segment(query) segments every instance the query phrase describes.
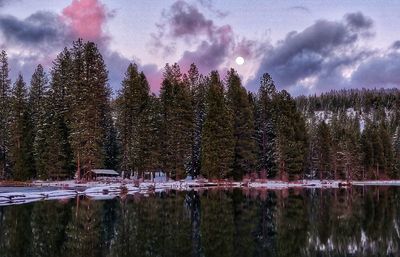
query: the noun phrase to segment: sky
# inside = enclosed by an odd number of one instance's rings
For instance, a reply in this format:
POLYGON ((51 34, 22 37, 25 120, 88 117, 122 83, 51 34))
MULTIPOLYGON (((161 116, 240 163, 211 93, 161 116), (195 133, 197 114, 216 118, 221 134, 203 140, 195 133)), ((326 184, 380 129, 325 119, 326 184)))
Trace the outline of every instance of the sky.
POLYGON ((78 38, 95 42, 99 47, 109 70, 109 82, 115 93, 119 89, 124 73, 130 62, 135 62, 147 77, 153 92, 159 92, 163 69, 166 63, 178 63, 185 73, 191 63, 195 63, 203 74, 217 69, 223 78, 228 69, 233 68, 240 74, 244 86, 251 91, 257 91, 262 73, 269 72, 279 89, 284 89, 295 95, 319 94, 333 89, 352 88, 400 88, 400 1, 390 0, 333 0, 329 1, 293 0, 234 0, 228 1, 214 0, 58 0, 0 0, 0 49, 6 50, 9 57, 11 79, 15 79, 18 73, 22 73, 27 82, 39 63, 48 69, 59 52, 78 38), (245 60, 241 66, 234 61, 240 56, 245 60))

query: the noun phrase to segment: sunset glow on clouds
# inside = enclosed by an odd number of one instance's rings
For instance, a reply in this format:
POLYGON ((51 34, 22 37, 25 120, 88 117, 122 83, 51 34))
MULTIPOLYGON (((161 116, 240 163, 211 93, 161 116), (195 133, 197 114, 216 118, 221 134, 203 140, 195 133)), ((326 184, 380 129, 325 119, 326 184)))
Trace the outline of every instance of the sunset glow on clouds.
POLYGON ((293 0, 282 3, 255 0, 246 4, 239 1, 229 4, 208 0, 194 1, 172 0, 156 2, 151 1, 71 0, 61 0, 53 3, 43 0, 4 1, 0 2, 0 46, 9 53, 12 78, 20 71, 25 75, 25 80, 29 80, 35 66, 40 63, 48 67, 58 52, 80 37, 98 43, 108 68, 111 88, 118 89, 126 68, 130 62, 136 62, 145 73, 154 92, 158 92, 165 63, 178 62, 184 72, 193 61, 204 74, 216 69, 223 73, 231 67, 237 69, 246 87, 253 91, 257 90, 259 78, 264 72, 270 73, 280 89, 284 88, 297 95, 323 92, 332 89, 355 87, 398 87, 400 83, 400 40, 388 28, 389 23, 398 24, 400 17, 394 13, 400 13, 400 5, 389 1, 366 5, 359 1, 343 2, 334 6, 321 7, 318 2, 308 1, 306 7, 293 0), (246 62, 239 66, 235 61, 240 55, 246 62), (378 13, 386 13, 384 17, 378 13))
POLYGON ((91 41, 96 41, 103 40, 104 35, 103 30, 103 25, 105 24, 107 17, 107 13, 104 5, 96 0, 73 0, 71 4, 62 10, 62 16, 70 27, 75 37, 80 37, 86 40, 91 41))

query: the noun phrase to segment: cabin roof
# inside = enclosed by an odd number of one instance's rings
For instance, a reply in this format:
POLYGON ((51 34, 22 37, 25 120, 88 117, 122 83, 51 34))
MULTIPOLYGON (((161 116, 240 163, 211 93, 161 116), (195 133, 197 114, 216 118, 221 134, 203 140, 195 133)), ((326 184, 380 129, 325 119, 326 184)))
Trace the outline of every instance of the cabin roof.
POLYGON ((109 169, 92 169, 92 172, 97 175, 108 175, 119 176, 119 175, 115 170, 109 169))

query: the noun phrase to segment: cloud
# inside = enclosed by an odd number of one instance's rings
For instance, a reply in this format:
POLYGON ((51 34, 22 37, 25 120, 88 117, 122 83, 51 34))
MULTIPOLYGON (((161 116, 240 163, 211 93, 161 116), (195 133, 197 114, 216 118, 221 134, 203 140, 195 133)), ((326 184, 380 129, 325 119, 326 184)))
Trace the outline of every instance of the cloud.
POLYGON ((301 12, 309 14, 311 13, 310 9, 304 6, 291 6, 293 7, 289 7, 288 10, 291 11, 301 12))
POLYGON ((98 43, 106 39, 103 29, 108 17, 112 16, 112 13, 107 12, 106 7, 97 0, 73 0, 70 5, 63 9, 62 14, 63 17, 70 26, 73 33, 76 38, 78 37, 83 38, 86 40, 98 42, 98 43))
POLYGON ((0 30, 3 36, 3 40, 9 45, 14 45, 16 44, 21 46, 30 48, 34 47, 38 47, 44 50, 54 49, 58 47, 67 40, 72 38, 67 26, 63 23, 58 15, 50 12, 37 12, 22 20, 10 15, 0 15, 0 30))
POLYGON ((229 13, 229 12, 218 10, 220 9, 216 9, 212 0, 197 0, 198 4, 199 2, 201 6, 205 8, 212 13, 216 14, 218 16, 216 17, 222 18, 226 17, 229 13))
POLYGON ((350 13, 345 15, 345 19, 350 26, 356 29, 368 29, 372 27, 373 25, 373 21, 371 18, 364 16, 361 12, 357 12, 355 13, 350 13))
POLYGON ((391 46, 391 48, 396 50, 399 49, 400 49, 400 40, 398 40, 394 42, 391 46))
MULTIPOLYGON (((226 69, 226 65, 237 56, 249 57, 249 60, 255 59, 261 45, 256 41, 237 36, 230 25, 218 25, 211 19, 205 16, 195 4, 191 4, 185 1, 176 1, 168 9, 163 11, 161 20, 157 25, 158 33, 152 35, 153 47, 161 49, 161 55, 171 55, 175 53, 176 45, 180 44, 189 49, 185 51, 179 57, 178 63, 183 70, 187 70, 192 62, 198 66, 199 71, 206 74, 212 70, 216 70, 226 69)), ((212 1, 198 1, 203 6, 207 6, 207 9, 213 8, 212 1)), ((152 51, 153 54, 159 54, 160 52, 152 51)))
POLYGON ((213 21, 207 18, 193 5, 191 5, 184 1, 177 1, 172 4, 168 10, 163 10, 160 22, 156 24, 157 32, 151 34, 151 47, 152 45, 151 53, 158 54, 161 48, 161 55, 167 56, 175 53, 176 45, 175 39, 179 38, 185 41, 185 42, 193 44, 199 41, 199 36, 212 37, 214 30, 216 29, 213 21))
POLYGON ((343 20, 339 21, 334 21, 318 20, 312 25, 300 32, 291 32, 282 40, 276 45, 265 52, 260 66, 256 76, 251 82, 249 86, 255 90, 258 86, 258 80, 264 72, 269 72, 280 88, 286 89, 292 92, 304 92, 302 93, 326 91, 326 89, 345 85, 345 81, 347 80, 345 72, 363 61, 373 54, 373 51, 366 51, 358 46, 358 42, 372 34, 373 21, 369 18, 360 13, 351 13, 345 15, 343 20))
POLYGON ((0 8, 7 5, 15 3, 18 3, 22 1, 20 0, 0 0, 0 8))
MULTIPOLYGON (((114 90, 119 88, 124 72, 131 60, 110 49, 109 44, 110 37, 104 30, 107 20, 113 16, 113 12, 108 11, 106 7, 97 0, 73 0, 69 6, 65 7, 61 13, 48 12, 40 11, 33 14, 24 19, 20 19, 14 16, 8 15, 0 15, 0 32, 3 36, 0 40, 0 45, 7 50, 9 54, 10 70, 10 77, 15 78, 20 71, 28 82, 36 66, 40 63, 47 68, 51 67, 52 61, 61 50, 80 37, 86 41, 88 40, 93 41, 98 44, 108 69, 109 69, 109 80, 110 84, 114 90)), ((0 1, 0 4, 8 1, 0 1)))
POLYGON ((0 0, 0 7, 1 7, 9 3, 11 1, 9 0, 0 0))
POLYGON ((385 87, 383 88, 400 87, 400 52, 390 51, 386 53, 387 54, 374 56, 368 59, 364 62, 360 64, 353 74, 351 80, 351 85, 357 85, 361 87, 373 88, 374 87, 385 87))
POLYGON ((191 63, 195 63, 197 66, 200 72, 207 73, 211 70, 218 69, 220 65, 224 62, 230 51, 233 44, 233 32, 230 26, 224 26, 214 30, 211 37, 210 35, 210 40, 205 40, 201 42, 197 48, 193 51, 185 51, 182 56, 178 63, 183 67, 187 69, 191 63))
POLYGON ((138 65, 138 69, 144 72, 149 83, 152 92, 159 92, 160 86, 162 79, 162 70, 158 68, 156 64, 144 64, 139 60, 135 58, 128 58, 115 51, 105 48, 102 52, 103 57, 108 69, 109 75, 109 81, 114 93, 116 93, 120 86, 125 74, 125 72, 128 67, 130 63, 135 63, 138 65))
POLYGON ((36 66, 40 63, 47 67, 51 65, 53 59, 58 51, 60 51, 66 42, 72 42, 73 38, 67 25, 63 23, 59 16, 56 13, 40 11, 36 12, 24 19, 19 19, 10 15, 0 15, 0 20, 1 46, 8 51, 9 57, 10 77, 14 79, 21 72, 28 82, 36 66))
POLYGON ((175 37, 194 36, 200 34, 205 34, 210 36, 212 34, 214 27, 213 21, 206 19, 203 14, 199 12, 197 8, 182 1, 176 1, 171 7, 169 12, 164 14, 164 18, 166 18, 168 22, 169 33, 171 37, 175 37))

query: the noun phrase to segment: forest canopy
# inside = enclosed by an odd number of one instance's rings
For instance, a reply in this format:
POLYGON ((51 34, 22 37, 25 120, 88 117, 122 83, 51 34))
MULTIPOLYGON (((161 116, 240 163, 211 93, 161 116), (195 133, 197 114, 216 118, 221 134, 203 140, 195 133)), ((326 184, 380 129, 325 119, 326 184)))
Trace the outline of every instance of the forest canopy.
POLYGON ((21 74, 13 83, 9 78, 8 58, 5 50, 0 53, 0 178, 18 180, 79 178, 87 177, 93 168, 109 168, 118 170, 125 175, 142 177, 145 173, 164 172, 172 179, 182 179, 188 176, 216 179, 229 179, 240 180, 246 177, 290 180, 307 178, 330 179, 365 179, 398 178, 400 173, 400 89, 354 89, 333 91, 316 96, 301 96, 294 99, 287 91, 279 89, 267 72, 260 79, 260 86, 257 92, 250 92, 243 86, 239 74, 233 69, 222 75, 215 71, 208 74, 200 74, 195 64, 191 65, 188 71, 182 71, 178 64, 166 64, 159 95, 152 94, 145 74, 133 63, 127 67, 120 89, 114 97, 108 84, 108 72, 102 56, 96 44, 79 39, 59 53, 47 75, 42 65, 38 65, 28 84, 21 74))

